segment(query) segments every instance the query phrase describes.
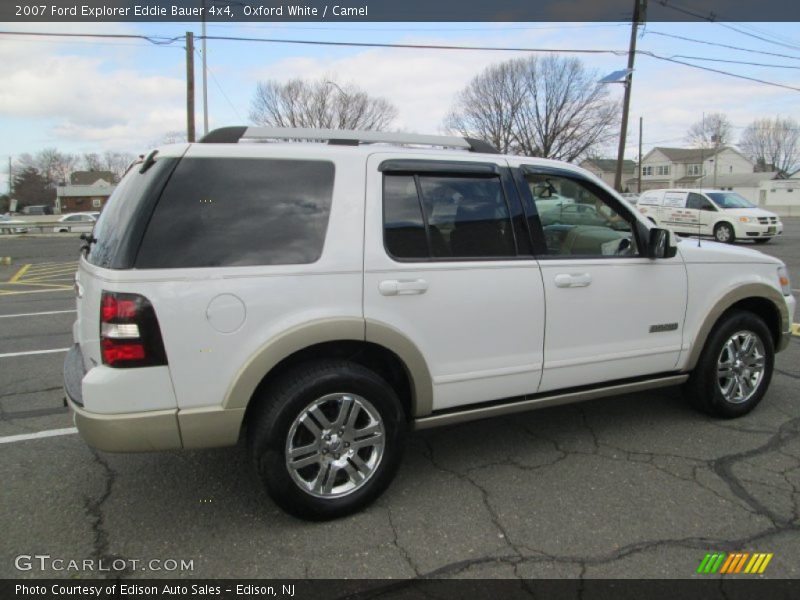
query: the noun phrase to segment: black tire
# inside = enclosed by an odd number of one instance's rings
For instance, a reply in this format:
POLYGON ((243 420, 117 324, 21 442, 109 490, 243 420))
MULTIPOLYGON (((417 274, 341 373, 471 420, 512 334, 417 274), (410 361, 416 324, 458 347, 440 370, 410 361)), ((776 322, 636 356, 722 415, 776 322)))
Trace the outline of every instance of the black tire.
POLYGON ((774 365, 774 341, 768 328, 760 317, 748 311, 732 310, 721 317, 708 337, 697 364, 684 388, 685 395, 696 408, 710 415, 725 418, 734 418, 742 416, 753 410, 761 400, 769 387, 774 365), (755 334, 763 345, 764 371, 753 392, 746 400, 739 402, 728 401, 723 393, 717 373, 718 363, 726 343, 738 332, 747 332, 755 334))
POLYGON ((768 243, 771 239, 772 238, 758 238, 760 239, 756 239, 753 241, 757 244, 764 244, 768 243))
POLYGON ((732 225, 726 222, 719 222, 714 229, 714 234, 715 240, 721 243, 735 243, 735 231, 732 225))
POLYGON ((287 512, 300 518, 311 520, 326 520, 342 517, 366 507, 386 489, 395 475, 403 453, 408 426, 406 416, 398 396, 385 380, 369 369, 352 362, 337 360, 321 360, 301 364, 288 371, 273 384, 263 389, 253 401, 258 402, 248 422, 247 437, 248 449, 259 476, 273 500, 287 512), (295 482, 287 464, 287 442, 293 423, 313 402, 328 395, 340 393, 356 395, 367 400, 371 408, 379 413, 385 434, 382 456, 369 477, 355 489, 345 495, 325 498, 313 495, 295 482))

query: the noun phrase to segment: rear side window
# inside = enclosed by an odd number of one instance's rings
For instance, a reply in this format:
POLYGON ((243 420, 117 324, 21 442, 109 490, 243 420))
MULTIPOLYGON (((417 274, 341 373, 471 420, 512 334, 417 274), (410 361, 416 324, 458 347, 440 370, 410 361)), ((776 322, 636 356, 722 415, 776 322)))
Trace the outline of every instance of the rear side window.
POLYGON ((178 158, 156 158, 155 162, 144 173, 140 173, 140 165, 134 165, 123 178, 110 197, 93 230, 93 236, 97 241, 90 246, 87 259, 91 263, 102 268, 124 269, 131 268, 148 218, 161 190, 175 167, 178 158))
POLYGON ((329 218, 334 179, 334 164, 324 161, 235 158, 184 158, 175 169, 153 213, 136 260, 136 268, 166 268, 298 264, 314 263, 321 255, 329 218))
POLYGON ((384 239, 387 252, 392 256, 402 260, 431 258, 438 260, 476 258, 499 258, 516 256, 514 234, 505 195, 499 177, 480 177, 384 174, 384 239))

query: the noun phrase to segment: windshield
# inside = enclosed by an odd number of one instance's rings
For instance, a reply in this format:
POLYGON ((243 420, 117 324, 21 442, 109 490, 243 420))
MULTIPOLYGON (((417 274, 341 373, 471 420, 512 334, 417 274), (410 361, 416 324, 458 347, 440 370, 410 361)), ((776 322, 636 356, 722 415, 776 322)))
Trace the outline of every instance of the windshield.
POLYGON ((719 208, 724 209, 755 208, 755 205, 737 193, 731 192, 718 192, 706 194, 716 203, 719 208))

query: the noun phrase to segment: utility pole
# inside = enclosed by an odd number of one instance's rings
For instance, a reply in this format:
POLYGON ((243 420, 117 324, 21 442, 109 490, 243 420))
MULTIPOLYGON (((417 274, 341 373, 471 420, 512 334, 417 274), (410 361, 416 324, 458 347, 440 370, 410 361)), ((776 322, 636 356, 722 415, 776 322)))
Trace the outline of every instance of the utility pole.
POLYGON ((712 140, 714 143, 714 158, 713 183, 713 187, 716 188, 717 186, 718 159, 719 139, 719 135, 715 134, 712 134, 712 140))
POLYGON ((642 159, 642 148, 643 126, 643 119, 640 115, 639 122, 639 133, 638 156, 638 174, 637 191, 640 195, 642 191, 642 165, 641 167, 642 159))
POLYGON ((634 0, 635 3, 633 15, 627 67, 628 71, 625 82, 625 86, 621 127, 617 159, 617 166, 615 176, 615 189, 621 192, 622 170, 622 165, 624 158, 628 120, 632 83, 633 71, 635 58, 638 24, 643 18, 646 12, 647 0, 634 0))
POLYGON ((13 183, 12 160, 12 157, 13 156, 9 155, 8 160, 8 193, 10 199, 12 195, 13 183))
POLYGON ((195 142, 195 104, 194 59, 194 41, 192 32, 186 32, 186 67, 187 71, 186 75, 187 91, 187 142, 195 142))
POLYGON ((206 18, 205 14, 206 10, 206 0, 202 0, 202 39, 201 43, 202 61, 202 82, 203 112, 204 135, 208 133, 209 126, 208 119, 207 65, 206 27, 206 18))

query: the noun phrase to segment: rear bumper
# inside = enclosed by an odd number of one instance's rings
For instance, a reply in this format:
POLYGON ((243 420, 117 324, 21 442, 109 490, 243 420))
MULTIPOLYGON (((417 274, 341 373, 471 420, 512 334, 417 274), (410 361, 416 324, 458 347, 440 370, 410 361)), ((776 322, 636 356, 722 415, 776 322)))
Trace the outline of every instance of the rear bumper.
POLYGON ((64 390, 78 432, 91 447, 110 452, 139 452, 228 446, 237 444, 244 415, 245 408, 225 410, 221 407, 200 407, 180 410, 176 408, 158 409, 119 413, 100 413, 90 409, 94 406, 107 406, 125 403, 129 406, 141 405, 142 401, 136 402, 136 393, 146 395, 154 391, 143 369, 111 369, 96 367, 88 373, 84 370, 80 347, 76 344, 68 353, 64 366, 64 390), (136 377, 136 371, 144 380, 138 385, 127 377, 136 377))
POLYGON ((177 409, 155 410, 131 413, 102 414, 88 410, 84 407, 83 381, 86 373, 80 348, 76 343, 68 352, 64 365, 64 392, 76 426, 80 434, 88 444, 101 450, 112 452, 137 452, 178 449, 182 447, 177 417, 177 409))
POLYGON ((68 396, 68 404, 73 412, 75 425, 83 439, 92 447, 109 452, 139 452, 182 449, 176 410, 146 412, 108 415, 89 412, 78 406, 68 396))

